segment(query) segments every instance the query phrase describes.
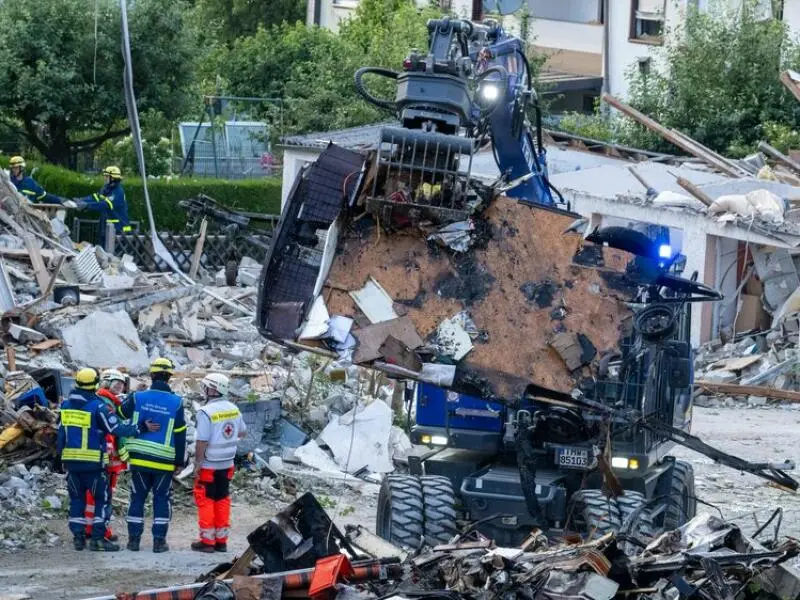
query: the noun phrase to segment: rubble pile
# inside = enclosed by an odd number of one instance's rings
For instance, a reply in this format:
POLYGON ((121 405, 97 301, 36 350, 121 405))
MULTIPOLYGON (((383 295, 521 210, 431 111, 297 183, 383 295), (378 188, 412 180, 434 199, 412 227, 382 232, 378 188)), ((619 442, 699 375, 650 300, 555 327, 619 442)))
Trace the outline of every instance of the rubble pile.
POLYGON ((45 547, 53 547, 60 544, 59 536, 49 531, 46 525, 46 520, 65 516, 68 505, 66 483, 62 476, 42 467, 34 465, 29 469, 20 463, 0 472, 0 509, 4 515, 0 523, 0 551, 13 551, 26 548, 45 547))
MULTIPOLYGON (((2 525, 0 549, 54 544, 58 538, 38 532, 43 520, 62 507, 63 477, 48 470, 57 466, 56 441, 59 402, 70 390, 72 373, 84 366, 121 369, 131 375, 130 391, 147 384, 146 372, 153 357, 168 357, 177 365, 172 387, 186 399, 188 447, 187 467, 175 477, 190 489, 194 452, 194 420, 200 397, 199 380, 209 372, 223 372, 231 378, 231 398, 238 402, 248 424, 249 435, 240 445, 241 470, 234 484, 234 494, 251 498, 254 492, 267 501, 290 501, 305 491, 330 492, 331 486, 346 487, 349 493, 376 494, 381 475, 395 469, 394 458, 403 456, 411 446, 406 435, 392 423, 404 406, 392 382, 344 361, 323 358, 304 352, 291 352, 262 338, 253 323, 257 293, 258 264, 246 256, 241 261, 237 287, 226 286, 224 270, 214 274, 201 268, 194 284, 174 273, 143 273, 131 256, 115 257, 90 244, 73 245, 61 216, 34 209, 12 187, 5 172, 0 172, 0 308, 3 312, 2 340, 6 352, 0 361, 0 502, 10 516, 2 525)), ((127 495, 123 478, 119 498, 127 495)))
POLYGON ((654 538, 637 539, 625 530, 585 540, 574 536, 550 538, 537 529, 518 547, 500 547, 471 527, 446 544, 422 548, 415 552, 396 547, 368 533, 362 525, 348 526, 343 535, 314 496, 307 493, 248 535, 249 549, 232 563, 224 563, 198 578, 197 583, 134 594, 138 600, 156 599, 169 593, 178 598, 274 598, 303 596, 348 599, 393 598, 400 600, 436 597, 453 600, 494 598, 536 600, 610 600, 621 597, 642 600, 753 598, 763 600, 790 597, 797 584, 796 570, 787 563, 800 553, 798 542, 792 538, 780 539, 777 534, 764 546, 750 540, 737 526, 709 514, 699 515, 679 529, 662 533, 654 538))

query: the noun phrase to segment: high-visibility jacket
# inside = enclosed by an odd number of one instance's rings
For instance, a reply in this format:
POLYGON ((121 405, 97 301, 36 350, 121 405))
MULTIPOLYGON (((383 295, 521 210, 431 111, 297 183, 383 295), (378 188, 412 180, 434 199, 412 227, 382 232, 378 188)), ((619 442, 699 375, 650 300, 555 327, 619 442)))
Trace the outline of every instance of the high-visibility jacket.
MULTIPOLYGON (((119 473, 125 470, 127 466, 125 462, 121 460, 118 450, 118 442, 117 438, 110 434, 106 436, 106 443, 108 459, 106 467, 107 472, 112 473, 119 473)), ((103 401, 116 413, 117 409, 121 404, 121 400, 112 392, 106 388, 100 388, 97 393, 100 400, 103 401)))
POLYGON ((129 219, 127 203, 122 185, 118 181, 107 184, 98 192, 80 199, 80 205, 85 209, 99 214, 100 239, 105 240, 106 223, 113 223, 116 233, 130 232, 132 230, 129 219))
POLYGON ((240 411, 236 405, 225 399, 218 399, 203 406, 198 412, 198 427, 197 440, 209 442, 205 454, 205 461, 202 465, 203 468, 220 469, 232 467, 236 452, 239 433, 246 429, 240 411), (208 419, 207 423, 202 421, 203 417, 208 419))
POLYGON ((137 435, 138 427, 123 424, 113 410, 98 398, 94 392, 75 388, 61 405, 57 446, 64 466, 68 471, 89 471, 103 468, 106 458, 106 434, 131 437, 137 435))
POLYGON ((182 399, 171 391, 166 384, 155 381, 151 389, 131 394, 119 408, 120 414, 126 418, 130 418, 134 424, 142 424, 147 420, 160 424, 160 431, 152 432, 146 430, 134 439, 124 439, 123 444, 129 455, 128 465, 133 469, 138 468, 159 471, 172 471, 184 461, 186 427, 182 399))
POLYGON ((62 199, 56 195, 50 194, 37 182, 31 176, 24 176, 16 179, 12 174, 11 179, 17 190, 22 194, 30 201, 36 203, 62 204, 62 199))

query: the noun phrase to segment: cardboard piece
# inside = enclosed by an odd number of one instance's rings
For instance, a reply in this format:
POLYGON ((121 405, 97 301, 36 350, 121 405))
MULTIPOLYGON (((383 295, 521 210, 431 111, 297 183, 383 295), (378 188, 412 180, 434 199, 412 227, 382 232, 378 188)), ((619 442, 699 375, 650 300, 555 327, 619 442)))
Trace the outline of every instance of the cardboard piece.
POLYGON ((413 350, 423 345, 423 341, 417 332, 412 321, 409 317, 402 317, 397 319, 377 323, 353 332, 359 343, 354 356, 354 362, 359 363, 377 359, 382 356, 380 348, 390 335, 406 345, 409 350, 413 350))
POLYGON ((761 330, 770 328, 770 318, 764 309, 760 297, 743 293, 740 297, 739 308, 735 323, 735 331, 738 333, 753 330, 761 330))

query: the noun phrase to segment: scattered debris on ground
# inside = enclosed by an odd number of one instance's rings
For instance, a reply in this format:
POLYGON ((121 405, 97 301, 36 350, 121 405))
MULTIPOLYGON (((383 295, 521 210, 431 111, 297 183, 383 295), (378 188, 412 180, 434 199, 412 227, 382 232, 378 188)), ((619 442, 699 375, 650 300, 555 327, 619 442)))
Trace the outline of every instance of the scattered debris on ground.
POLYGON ((569 535, 551 538, 535 529, 520 547, 500 547, 471 527, 445 544, 414 549, 396 547, 366 532, 362 526, 350 526, 342 533, 312 494, 305 494, 248 535, 249 548, 238 558, 199 576, 196 583, 127 595, 108 596, 98 600, 130 599, 155 600, 171 593, 170 598, 275 598, 300 596, 349 599, 390 598, 406 600, 434 596, 455 599, 493 598, 547 600, 581 599, 606 600, 622 597, 643 600, 661 600, 693 597, 713 599, 754 597, 764 600, 783 598, 796 589, 788 562, 800 553, 800 546, 794 538, 780 538, 777 529, 772 541, 763 546, 749 540, 736 525, 709 514, 701 514, 680 528, 651 538, 632 533, 635 528, 586 539, 569 535))

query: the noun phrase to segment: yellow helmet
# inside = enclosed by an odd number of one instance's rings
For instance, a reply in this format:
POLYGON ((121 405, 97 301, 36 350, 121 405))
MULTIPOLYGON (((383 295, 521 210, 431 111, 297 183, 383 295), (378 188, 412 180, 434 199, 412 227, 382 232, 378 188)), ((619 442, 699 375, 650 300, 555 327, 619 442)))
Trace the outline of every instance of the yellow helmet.
POLYGON ((166 373, 172 375, 174 372, 175 367, 173 362, 167 358, 156 358, 152 363, 150 367, 150 374, 161 373, 166 373))
POLYGON ((78 371, 75 377, 76 386, 80 389, 93 391, 98 389, 100 381, 100 374, 95 368, 87 367, 78 371))
POLYGON ((109 177, 114 180, 122 180, 122 174, 120 168, 116 166, 108 166, 103 170, 102 174, 109 177))
POLYGON ((25 168, 26 164, 24 158, 21 156, 12 156, 9 162, 9 167, 20 167, 25 168))

